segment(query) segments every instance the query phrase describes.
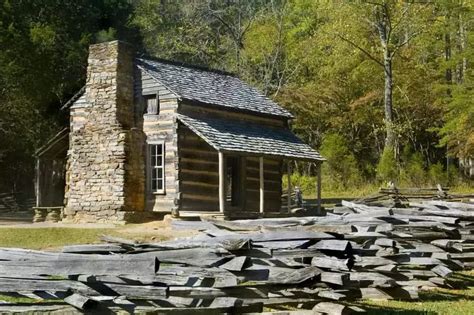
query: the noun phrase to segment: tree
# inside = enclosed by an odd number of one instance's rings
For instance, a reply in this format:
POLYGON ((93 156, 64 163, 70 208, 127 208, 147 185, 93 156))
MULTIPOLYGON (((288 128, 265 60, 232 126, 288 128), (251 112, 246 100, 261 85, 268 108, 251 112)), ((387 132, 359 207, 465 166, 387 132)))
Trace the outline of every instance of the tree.
POLYGON ((88 45, 96 40, 97 33, 102 30, 115 29, 117 37, 133 42, 137 40, 135 32, 129 31, 127 20, 133 9, 128 0, 104 0, 98 1, 86 0, 68 1, 46 0, 32 0, 16 1, 0 0, 0 81, 0 191, 20 189, 27 191, 32 189, 33 184, 34 152, 62 127, 64 120, 58 108, 84 84, 85 79, 88 45))
POLYGON ((380 44, 381 58, 375 55, 368 49, 363 47, 351 39, 339 33, 338 37, 359 50, 383 69, 384 77, 384 111, 386 136, 385 141, 385 149, 392 151, 397 152, 397 136, 395 126, 393 103, 393 61, 399 50, 410 42, 413 38, 419 34, 420 30, 415 27, 413 16, 416 16, 420 9, 420 5, 416 6, 410 2, 391 0, 382 0, 378 1, 360 1, 362 10, 361 14, 365 21, 378 35, 380 44))
POLYGON ((445 72, 445 77, 442 83, 446 92, 444 96, 440 101, 445 108, 445 120, 443 126, 438 130, 441 136, 440 145, 447 147, 449 156, 462 159, 474 156, 474 106, 473 99, 474 78, 473 71, 470 65, 474 57, 474 48, 469 44, 472 39, 473 24, 466 22, 474 19, 474 8, 470 2, 448 0, 437 3, 436 8, 441 19, 437 34, 443 34, 444 40, 444 57, 440 64, 440 70, 445 72))

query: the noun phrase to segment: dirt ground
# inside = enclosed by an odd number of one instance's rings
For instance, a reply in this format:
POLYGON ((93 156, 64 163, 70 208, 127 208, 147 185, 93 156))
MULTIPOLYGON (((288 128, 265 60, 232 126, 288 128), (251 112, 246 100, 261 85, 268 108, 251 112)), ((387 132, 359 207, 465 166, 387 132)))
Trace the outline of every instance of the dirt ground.
POLYGON ((171 239, 192 236, 198 234, 198 231, 192 230, 177 230, 171 228, 171 220, 166 219, 161 221, 155 221, 146 223, 138 224, 132 224, 123 226, 116 228, 116 231, 125 236, 135 240, 144 241, 155 241, 171 239))
POLYGON ((33 216, 33 212, 31 211, 20 211, 18 212, 0 212, 0 226, 6 226, 30 224, 32 223, 33 216))

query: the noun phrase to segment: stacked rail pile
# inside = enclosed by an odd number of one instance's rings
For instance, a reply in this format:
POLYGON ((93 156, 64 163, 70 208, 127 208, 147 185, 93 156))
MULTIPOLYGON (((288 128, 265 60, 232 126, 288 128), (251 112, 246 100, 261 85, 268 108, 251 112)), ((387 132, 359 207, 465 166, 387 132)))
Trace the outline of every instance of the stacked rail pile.
MULTIPOLYGON (((7 249, 0 249, 0 294, 20 294, 48 299, 60 298, 79 310, 119 311, 124 310, 129 312, 150 311, 175 314, 232 312, 237 313, 261 312, 264 307, 275 308, 292 306, 302 308, 301 314, 341 314, 364 311, 347 303, 360 298, 371 299, 417 299, 419 290, 454 286, 449 277, 452 272, 472 267, 474 245, 473 240, 474 204, 423 201, 411 204, 406 208, 388 208, 345 202, 324 217, 313 217, 227 221, 208 219, 204 221, 173 221, 174 228, 197 229, 202 233, 196 237, 155 243, 141 243, 108 237, 105 244, 68 246, 60 253, 7 249)), ((10 306, 0 305, 0 313, 10 306)))
POLYGON ((474 194, 458 194, 449 192, 449 188, 438 185, 436 188, 398 188, 394 186, 386 188, 381 188, 377 194, 360 199, 359 202, 367 205, 370 204, 399 206, 412 200, 423 200, 428 201, 436 199, 438 200, 455 201, 459 201, 474 200, 474 194))

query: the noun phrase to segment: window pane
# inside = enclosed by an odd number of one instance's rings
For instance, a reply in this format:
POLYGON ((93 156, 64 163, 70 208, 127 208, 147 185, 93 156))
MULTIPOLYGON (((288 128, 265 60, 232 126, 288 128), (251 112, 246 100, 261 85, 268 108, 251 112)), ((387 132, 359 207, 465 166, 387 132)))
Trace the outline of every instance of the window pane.
POLYGON ((151 156, 155 156, 156 154, 156 145, 151 145, 151 150, 150 150, 151 152, 151 156))
POLYGON ((164 151, 163 144, 149 144, 149 163, 148 168, 149 180, 148 178, 149 184, 149 189, 154 192, 163 191, 164 187, 164 170, 163 166, 164 162, 164 151))
POLYGON ((158 107, 156 95, 152 95, 154 96, 150 96, 146 99, 147 107, 147 114, 158 114, 158 107))

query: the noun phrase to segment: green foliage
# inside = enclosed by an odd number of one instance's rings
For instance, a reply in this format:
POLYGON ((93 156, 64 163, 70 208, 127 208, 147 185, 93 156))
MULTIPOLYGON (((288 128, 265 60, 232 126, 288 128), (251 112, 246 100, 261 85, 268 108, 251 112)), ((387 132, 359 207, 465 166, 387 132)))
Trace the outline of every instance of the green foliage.
POLYGON ((351 184, 356 186, 361 180, 355 157, 349 149, 349 145, 343 136, 338 134, 329 134, 324 137, 320 150, 321 154, 328 160, 323 165, 323 173, 332 175, 332 179, 335 183, 340 185, 344 188, 351 184))
POLYGON ((398 177, 398 173, 397 162, 395 158, 395 153, 393 148, 386 148, 383 152, 379 162, 377 166, 377 178, 379 181, 390 182, 397 182, 398 177))
POLYGON ((401 171, 401 183, 407 186, 420 187, 424 186, 422 185, 427 182, 426 173, 424 167, 424 163, 423 156, 417 152, 410 155, 401 171))
POLYGON ((452 89, 452 97, 449 102, 446 117, 446 122, 443 127, 439 129, 439 132, 442 137, 440 143, 443 146, 448 146, 450 155, 454 157, 468 157, 474 155, 474 71, 470 71, 466 73, 465 81, 460 85, 452 89))
MULTIPOLYGON (((295 116, 291 127, 305 142, 322 151, 328 160, 322 169, 325 183, 336 190, 359 186, 361 182, 400 180, 408 185, 418 185, 442 181, 447 184, 456 184, 460 173, 453 169, 455 160, 447 173, 442 166, 447 151, 453 157, 473 156, 474 152, 474 44, 473 28, 474 8, 469 1, 439 1, 408 3, 404 1, 387 1, 397 28, 392 33, 390 49, 399 46, 393 64, 393 102, 397 152, 384 147, 386 130, 383 107, 384 93, 384 72, 375 60, 383 60, 380 39, 372 24, 374 11, 372 2, 354 1, 277 0, 235 1, 202 0, 188 1, 140 0, 79 0, 75 1, 35 0, 16 1, 0 0, 0 77, 0 191, 32 185, 33 154, 65 121, 57 109, 84 84, 88 44, 115 39, 124 39, 150 55, 232 71, 290 110, 295 116), (398 149, 410 147, 410 156, 398 156, 398 149), (417 34, 402 46, 407 37, 417 34)), ((301 176, 314 175, 312 169, 300 169, 301 176)))
POLYGON ((110 27, 106 30, 100 30, 95 36, 97 44, 98 43, 104 42, 111 41, 116 39, 117 33, 115 29, 110 27))
POLYGON ((448 185, 447 175, 446 171, 444 169, 443 165, 439 162, 435 164, 434 164, 429 167, 428 173, 429 179, 433 187, 434 185, 440 184, 444 186, 448 185))
POLYGON ((12 1, 0 0, 0 76, 0 191, 20 190, 25 191, 32 190, 33 184, 34 152, 61 128, 64 118, 59 112, 59 107, 84 84, 88 45, 92 43, 96 33, 99 40, 110 39, 116 29, 118 38, 136 41, 137 36, 128 34, 138 32, 131 30, 127 23, 133 8, 128 0, 102 0, 98 1, 86 0, 69 1, 41 0, 12 1))

